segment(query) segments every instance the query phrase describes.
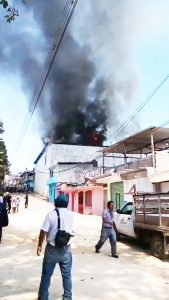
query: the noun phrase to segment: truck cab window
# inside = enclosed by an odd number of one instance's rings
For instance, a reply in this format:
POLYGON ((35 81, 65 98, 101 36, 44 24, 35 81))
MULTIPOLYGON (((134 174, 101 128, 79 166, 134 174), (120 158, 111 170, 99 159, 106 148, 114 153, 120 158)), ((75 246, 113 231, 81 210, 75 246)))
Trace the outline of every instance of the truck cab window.
POLYGON ((132 214, 133 207, 133 203, 129 203, 125 205, 120 212, 121 214, 125 214, 130 215, 132 214))

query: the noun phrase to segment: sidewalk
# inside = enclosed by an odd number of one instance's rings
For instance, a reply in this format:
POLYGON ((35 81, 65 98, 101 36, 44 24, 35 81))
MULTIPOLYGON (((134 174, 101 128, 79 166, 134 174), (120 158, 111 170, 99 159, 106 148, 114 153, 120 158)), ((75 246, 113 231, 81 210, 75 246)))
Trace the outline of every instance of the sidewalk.
MULTIPOLYGON (((73 260, 73 300, 130 300, 169 300, 169 261, 163 262, 147 254, 141 250, 128 244, 118 243, 118 247, 119 259, 113 259, 110 255, 110 246, 107 242, 100 254, 94 254, 94 246, 99 238, 101 223, 101 218, 96 216, 88 216, 80 215, 75 213, 75 222, 74 226, 75 236, 72 240, 73 260)), ((21 203, 21 208, 18 214, 10 215, 10 224, 3 232, 3 242, 0 246, 0 300, 36 300, 41 272, 41 268, 43 256, 39 257, 36 256, 37 239, 40 226, 47 212, 53 209, 53 205, 43 200, 30 196, 29 205, 28 209, 24 209, 24 199, 21 203)), ((61 299, 62 291, 62 286, 59 268, 57 268, 51 282, 50 295, 49 300, 61 299)))

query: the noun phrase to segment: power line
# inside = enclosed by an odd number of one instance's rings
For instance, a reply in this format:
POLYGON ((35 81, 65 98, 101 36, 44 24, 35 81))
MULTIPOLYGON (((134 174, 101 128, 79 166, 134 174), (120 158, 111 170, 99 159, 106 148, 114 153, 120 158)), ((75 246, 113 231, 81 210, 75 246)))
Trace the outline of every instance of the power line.
POLYGON ((32 109, 30 113, 29 119, 24 130, 23 131, 20 141, 17 147, 16 152, 17 152, 22 142, 28 128, 33 115, 36 108, 39 100, 41 96, 43 90, 49 75, 54 62, 55 58, 60 46, 67 28, 69 24, 75 9, 78 2, 78 0, 70 0, 72 1, 67 1, 67 3, 66 5, 70 4, 71 5, 68 10, 68 13, 65 20, 64 21, 63 25, 62 30, 60 33, 60 36, 58 42, 56 42, 55 48, 50 62, 49 63, 46 73, 39 91, 32 109))
MULTIPOLYGON (((17 152, 19 147, 17 145, 20 145, 22 140, 24 137, 24 133, 26 129, 26 128, 29 124, 27 123, 30 121, 28 121, 30 117, 30 113, 31 113, 35 103, 36 99, 36 94, 38 93, 38 89, 40 89, 41 81, 42 83, 43 77, 45 75, 42 75, 40 79, 39 78, 34 89, 32 97, 28 107, 28 111, 25 116, 23 123, 23 124, 21 127, 17 141, 16 145, 16 152, 17 152)), ((69 8, 71 0, 67 0, 67 1, 63 10, 63 24, 65 23, 64 19, 66 12, 70 13, 67 10, 67 8, 69 8)), ((63 26, 62 24, 62 28, 60 25, 57 29, 56 34, 56 39, 57 37, 59 32, 62 30, 63 26)), ((50 50, 50 59, 53 54, 51 54, 53 50, 54 44, 57 42, 54 42, 50 50)), ((48 53, 46 60, 46 65, 49 65, 49 55, 48 53)))
POLYGON ((136 116, 145 106, 151 99, 155 94, 168 79, 169 78, 169 74, 168 74, 148 96, 137 108, 129 117, 115 132, 112 138, 110 138, 111 144, 113 140, 117 138, 117 137, 127 126, 136 116))
MULTIPOLYGON (((71 167, 64 170, 61 170, 56 173, 63 173, 67 171, 71 170, 77 167, 78 165, 78 167, 85 164, 85 163, 81 162, 83 163, 79 163, 74 166, 71 167)), ((153 129, 152 132, 158 131, 159 129, 169 124, 169 120, 166 120, 166 121, 162 123, 159 125, 158 126, 158 127, 153 129)), ((103 154, 99 155, 98 155, 94 158, 91 160, 97 160, 98 158, 102 158, 103 156, 103 154)), ((37 170, 37 172, 42 173, 48 174, 50 173, 44 172, 42 172, 37 170)), ((142 136, 143 137, 147 135, 146 133, 143 133, 142 136)), ((90 162, 86 162, 86 165, 88 163, 90 162)), ((112 157, 113 159, 113 156, 112 157)), ((112 167, 113 169, 113 166, 112 167)))

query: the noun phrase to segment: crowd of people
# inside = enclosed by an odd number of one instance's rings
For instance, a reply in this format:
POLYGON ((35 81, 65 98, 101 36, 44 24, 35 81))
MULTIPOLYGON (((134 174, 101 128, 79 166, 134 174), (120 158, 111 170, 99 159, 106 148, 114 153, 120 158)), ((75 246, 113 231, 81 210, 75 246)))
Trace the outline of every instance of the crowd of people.
MULTIPOLYGON (((19 212, 21 201, 20 197, 15 195, 13 196, 8 192, 7 192, 3 194, 0 191, 0 242, 1 244, 2 236, 2 228, 8 226, 8 214, 14 214, 19 212)), ((28 194, 26 194, 25 197, 25 202, 24 204, 26 210, 28 207, 28 194)))
MULTIPOLYGON (((8 193, 5 193, 3 197, 5 202, 6 202, 6 206, 7 212, 10 214, 11 213, 15 214, 13 213, 18 213, 19 211, 20 206, 21 202, 20 197, 18 196, 13 196, 13 198, 11 194, 7 192, 8 193)), ((28 196, 26 193, 25 200, 25 208, 29 207, 28 206, 28 196)))

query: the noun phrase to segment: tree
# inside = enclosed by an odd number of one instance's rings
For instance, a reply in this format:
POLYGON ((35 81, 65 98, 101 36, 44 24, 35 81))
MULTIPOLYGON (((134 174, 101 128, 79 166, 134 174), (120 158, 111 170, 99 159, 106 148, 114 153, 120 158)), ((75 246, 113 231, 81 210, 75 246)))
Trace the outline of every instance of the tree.
POLYGON ((3 125, 2 121, 0 121, 0 134, 2 134, 4 132, 3 125))
MULTIPOLYGON (((19 16, 18 10, 16 9, 14 5, 12 6, 10 6, 7 0, 0 0, 0 5, 2 5, 4 9, 5 9, 7 14, 4 16, 9 24, 10 23, 12 23, 10 22, 15 20, 15 17, 19 16)), ((23 0, 22 2, 24 2, 23 0)))
MULTIPOLYGON (((6 146, 4 141, 1 137, 0 142, 0 188, 4 179, 5 175, 9 173, 9 164, 7 152, 6 146)), ((0 132, 1 134, 4 132, 3 125, 3 124, 0 120, 0 132)))

